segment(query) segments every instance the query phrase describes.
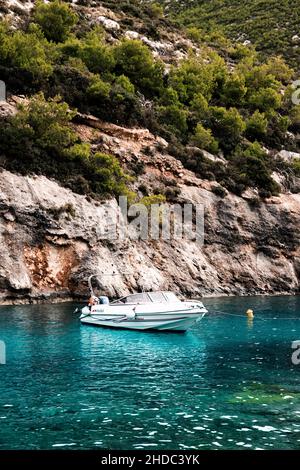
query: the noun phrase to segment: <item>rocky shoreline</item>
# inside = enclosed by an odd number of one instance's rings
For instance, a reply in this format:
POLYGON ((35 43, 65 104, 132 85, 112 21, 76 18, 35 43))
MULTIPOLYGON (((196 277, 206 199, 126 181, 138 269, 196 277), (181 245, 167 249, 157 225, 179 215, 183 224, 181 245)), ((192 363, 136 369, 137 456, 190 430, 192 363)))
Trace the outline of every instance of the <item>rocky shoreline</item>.
MULTIPOLYGON (((19 299, 8 299, 0 302, 0 307, 10 306, 35 305, 63 304, 72 304, 85 305, 87 300, 87 296, 73 297, 68 297, 68 294, 66 292, 66 297, 62 296, 58 297, 57 294, 52 294, 39 296, 36 298, 32 297, 19 299)), ((241 295, 243 296, 233 295, 204 295, 198 298, 204 301, 207 299, 216 298, 239 297, 281 297, 296 296, 300 295, 299 293, 282 292, 282 293, 271 294, 241 295)))

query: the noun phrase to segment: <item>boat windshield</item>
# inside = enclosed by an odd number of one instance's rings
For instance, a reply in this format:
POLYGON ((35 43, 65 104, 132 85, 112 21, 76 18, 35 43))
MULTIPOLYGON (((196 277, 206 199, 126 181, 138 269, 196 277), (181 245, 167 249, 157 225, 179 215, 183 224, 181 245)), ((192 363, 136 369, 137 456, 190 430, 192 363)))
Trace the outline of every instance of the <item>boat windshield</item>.
POLYGON ((176 293, 170 292, 164 292, 164 296, 166 297, 168 302, 178 302, 179 300, 179 298, 174 294, 176 293))
POLYGON ((153 302, 166 302, 166 300, 164 294, 161 292, 152 292, 148 294, 153 302))
POLYGON ((176 295, 172 292, 164 292, 158 291, 160 292, 147 292, 129 295, 126 297, 120 299, 115 303, 136 304, 142 304, 156 302, 154 303, 161 302, 178 302, 179 300, 176 295))
POLYGON ((130 303, 137 304, 144 303, 148 303, 152 302, 147 293, 141 293, 137 294, 133 294, 128 296, 121 300, 125 303, 130 303))

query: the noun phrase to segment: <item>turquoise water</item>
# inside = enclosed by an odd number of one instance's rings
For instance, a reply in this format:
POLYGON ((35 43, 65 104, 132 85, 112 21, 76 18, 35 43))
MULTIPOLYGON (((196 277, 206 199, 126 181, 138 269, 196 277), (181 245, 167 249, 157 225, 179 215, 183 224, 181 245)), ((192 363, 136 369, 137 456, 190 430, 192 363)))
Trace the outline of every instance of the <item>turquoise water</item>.
POLYGON ((300 297, 281 298, 247 298, 205 299, 211 314, 186 334, 146 333, 103 329, 79 325, 78 316, 73 314, 74 305, 0 307, 0 339, 7 343, 7 364, 0 367, 0 449, 238 449, 300 449, 300 367, 291 363, 291 341, 300 339, 300 297), (252 325, 242 316, 248 307, 255 309, 256 317, 252 325))

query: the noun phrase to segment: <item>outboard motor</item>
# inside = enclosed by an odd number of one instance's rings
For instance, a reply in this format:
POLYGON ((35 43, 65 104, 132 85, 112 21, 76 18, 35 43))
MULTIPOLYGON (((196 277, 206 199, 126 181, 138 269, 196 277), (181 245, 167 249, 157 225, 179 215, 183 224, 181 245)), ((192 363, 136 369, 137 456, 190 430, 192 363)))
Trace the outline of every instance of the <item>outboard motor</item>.
POLYGON ((104 305, 109 305, 109 298, 106 296, 100 296, 99 299, 99 304, 104 305))

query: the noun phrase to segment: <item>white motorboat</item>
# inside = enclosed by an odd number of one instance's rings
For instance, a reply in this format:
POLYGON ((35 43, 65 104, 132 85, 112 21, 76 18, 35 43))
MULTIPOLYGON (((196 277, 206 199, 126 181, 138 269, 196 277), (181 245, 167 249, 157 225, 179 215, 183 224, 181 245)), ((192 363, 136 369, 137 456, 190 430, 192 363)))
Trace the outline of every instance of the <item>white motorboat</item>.
POLYGON ((81 323, 96 326, 140 330, 179 331, 184 332, 195 323, 201 320, 208 311, 201 302, 197 300, 185 300, 181 301, 173 292, 161 291, 155 292, 145 292, 126 296, 110 303, 107 297, 92 297, 90 304, 82 309, 80 318, 81 323))

